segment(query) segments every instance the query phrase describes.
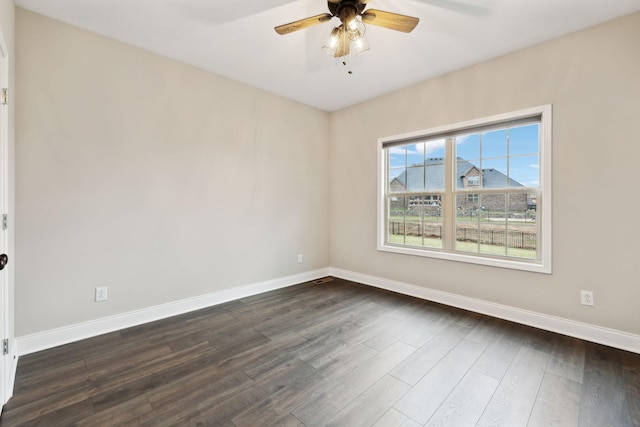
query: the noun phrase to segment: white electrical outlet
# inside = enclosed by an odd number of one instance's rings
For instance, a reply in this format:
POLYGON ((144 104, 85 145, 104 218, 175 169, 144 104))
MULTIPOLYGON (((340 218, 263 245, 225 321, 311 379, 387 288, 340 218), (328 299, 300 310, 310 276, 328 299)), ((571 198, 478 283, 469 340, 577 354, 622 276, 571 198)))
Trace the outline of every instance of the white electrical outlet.
POLYGON ((96 288, 95 289, 95 301, 98 302, 103 301, 107 301, 108 297, 107 291, 107 287, 98 287, 96 288))
POLYGON ((303 256, 304 255, 300 254, 298 256, 298 263, 302 263, 303 261, 303 256))
POLYGON ((581 300, 581 304, 584 305, 593 306, 594 304, 594 300, 593 293, 594 292, 590 291, 581 290, 580 293, 581 300))

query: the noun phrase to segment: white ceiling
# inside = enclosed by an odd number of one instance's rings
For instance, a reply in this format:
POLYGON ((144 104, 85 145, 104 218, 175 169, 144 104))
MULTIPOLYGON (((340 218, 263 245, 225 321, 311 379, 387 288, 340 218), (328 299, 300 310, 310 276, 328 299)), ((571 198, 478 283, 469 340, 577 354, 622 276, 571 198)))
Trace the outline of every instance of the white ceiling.
POLYGON ((354 74, 349 75, 339 61, 325 54, 321 48, 338 19, 283 36, 274 33, 275 26, 329 11, 325 0, 15 0, 16 5, 53 18, 186 63, 327 111, 334 111, 418 82, 602 22, 640 10, 640 0, 369 0, 368 7, 417 17, 421 21, 412 33, 407 34, 369 25, 366 31, 370 51, 354 59, 351 65, 354 74))

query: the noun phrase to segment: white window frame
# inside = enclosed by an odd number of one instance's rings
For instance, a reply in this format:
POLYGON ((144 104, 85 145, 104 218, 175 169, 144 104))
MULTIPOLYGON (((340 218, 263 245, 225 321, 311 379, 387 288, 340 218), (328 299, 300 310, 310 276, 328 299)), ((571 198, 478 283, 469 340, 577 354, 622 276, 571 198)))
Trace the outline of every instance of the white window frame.
MULTIPOLYGON (((549 104, 540 106, 419 131, 386 137, 378 138, 377 181, 377 247, 378 251, 418 256, 504 268, 551 274, 552 270, 552 112, 552 106, 549 104), (469 131, 516 121, 529 119, 536 117, 540 117, 540 195, 537 201, 538 221, 538 242, 541 259, 531 260, 512 258, 489 257, 484 254, 472 254, 453 251, 455 220, 455 191, 450 184, 454 183, 454 167, 450 168, 449 177, 446 179, 449 183, 443 196, 443 204, 448 206, 446 223, 443 222, 444 231, 443 244, 445 249, 420 248, 386 244, 387 218, 386 200, 387 178, 385 148, 393 144, 427 139, 465 131, 469 131)), ((453 153, 447 151, 447 158, 450 159, 453 153)))

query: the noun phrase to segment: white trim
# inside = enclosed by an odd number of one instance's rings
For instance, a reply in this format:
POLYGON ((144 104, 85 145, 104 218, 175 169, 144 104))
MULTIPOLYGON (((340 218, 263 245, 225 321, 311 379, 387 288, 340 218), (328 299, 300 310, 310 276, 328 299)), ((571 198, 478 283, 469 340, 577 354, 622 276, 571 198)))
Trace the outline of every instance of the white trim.
POLYGON ((6 357, 11 357, 11 365, 9 383, 8 388, 9 386, 9 394, 8 398, 12 397, 15 384, 16 375, 17 371, 18 360, 17 345, 17 341, 14 339, 10 339, 10 354, 6 357))
MULTIPOLYGON (((330 275, 340 278, 391 291, 487 315, 605 345, 640 354, 640 336, 620 331, 535 312, 396 281, 331 267, 218 292, 165 304, 70 326, 16 338, 13 347, 15 354, 20 356, 129 327, 166 318, 230 301, 294 285, 330 275)), ((11 378, 15 378, 17 358, 13 357, 11 378)))
POLYGON ((542 215, 542 220, 540 224, 539 234, 542 238, 540 243, 542 254, 542 265, 548 267, 548 273, 552 272, 552 192, 552 151, 553 143, 552 138, 553 118, 552 107, 550 104, 542 107, 542 117, 540 125, 541 147, 541 166, 540 181, 541 200, 538 200, 537 207, 540 211, 542 215))
POLYGON ((453 132, 459 133, 469 129, 474 129, 480 127, 490 127, 496 125, 500 125, 506 122, 512 122, 516 120, 530 118, 551 112, 551 104, 547 104, 539 106, 532 107, 506 113, 502 113, 494 115, 436 127, 425 130, 420 130, 397 135, 379 138, 378 142, 382 145, 387 145, 392 142, 395 143, 401 143, 419 139, 430 138, 438 136, 444 136, 453 132))
POLYGON ((551 271, 541 264, 513 259, 504 259, 484 257, 480 255, 448 252, 442 251, 430 250, 408 247, 379 244, 378 251, 440 259, 444 260, 469 263, 493 267, 514 269, 538 273, 551 274, 551 271))
MULTIPOLYGON (((10 327, 12 320, 9 315, 12 307, 9 296, 10 280, 8 272, 8 268, 13 268, 14 261, 10 259, 10 266, 2 271, 2 282, 0 300, 0 312, 3 317, 0 323, 0 341, 6 338, 9 342, 9 354, 0 357, 1 368, 0 413, 3 406, 13 394, 13 383, 15 379, 15 371, 12 371, 12 364, 15 360, 14 355, 12 331, 10 327)), ((3 173, 0 177, 0 198, 0 215, 9 213, 9 174, 8 170, 9 162, 9 104, 0 106, 0 169, 3 173)), ((2 30, 0 27, 0 88, 12 89, 9 85, 9 54, 2 30)), ((9 249, 9 241, 8 230, 0 230, 0 239, 2 239, 2 250, 12 257, 13 255, 9 249)), ((13 102, 11 90, 9 95, 9 102, 13 102)))
POLYGON ((238 299, 290 286, 324 277, 329 275, 329 267, 312 271, 221 291, 117 315, 20 337, 16 338, 17 355, 24 355, 95 336, 193 311, 238 299))
POLYGON ((377 277, 331 267, 330 272, 332 276, 395 292, 491 316, 589 341, 640 354, 640 335, 633 334, 536 312, 521 309, 446 292, 377 277))

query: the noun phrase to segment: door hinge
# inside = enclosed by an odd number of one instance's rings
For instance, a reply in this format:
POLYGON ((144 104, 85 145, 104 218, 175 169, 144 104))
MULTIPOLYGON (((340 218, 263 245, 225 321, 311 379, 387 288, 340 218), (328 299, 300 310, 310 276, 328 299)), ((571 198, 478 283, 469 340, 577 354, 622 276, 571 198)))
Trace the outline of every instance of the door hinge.
POLYGON ((4 339, 3 342, 3 355, 8 355, 9 353, 9 341, 8 339, 4 339))
POLYGON ((3 214, 2 217, 2 230, 7 230, 8 228, 8 214, 3 214))
POLYGON ((2 88, 2 92, 0 96, 0 103, 3 105, 8 105, 9 101, 9 93, 8 88, 2 88))

